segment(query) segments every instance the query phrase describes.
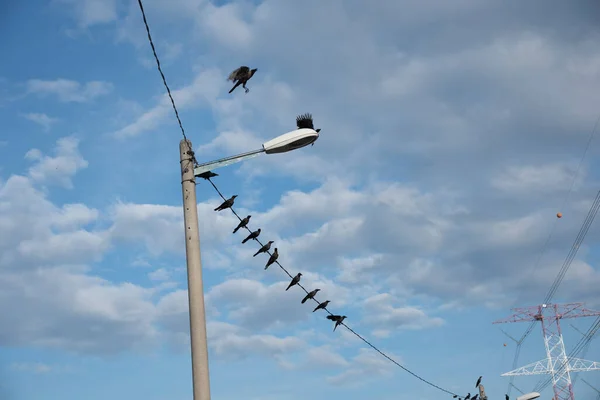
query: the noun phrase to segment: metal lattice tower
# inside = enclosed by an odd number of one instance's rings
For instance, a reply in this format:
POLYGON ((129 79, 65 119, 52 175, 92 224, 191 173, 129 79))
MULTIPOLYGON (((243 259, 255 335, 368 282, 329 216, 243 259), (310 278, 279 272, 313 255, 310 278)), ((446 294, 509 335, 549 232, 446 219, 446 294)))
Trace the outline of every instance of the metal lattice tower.
POLYGON ((500 376, 513 376, 547 374, 551 374, 554 392, 554 400, 575 400, 570 376, 571 372, 586 372, 600 369, 600 363, 576 358, 567 358, 560 323, 560 319, 600 316, 600 312, 585 309, 582 303, 571 303, 562 305, 554 304, 545 304, 523 308, 513 308, 514 314, 506 319, 496 321, 492 324, 531 321, 537 321, 541 322, 547 358, 503 374, 500 376))

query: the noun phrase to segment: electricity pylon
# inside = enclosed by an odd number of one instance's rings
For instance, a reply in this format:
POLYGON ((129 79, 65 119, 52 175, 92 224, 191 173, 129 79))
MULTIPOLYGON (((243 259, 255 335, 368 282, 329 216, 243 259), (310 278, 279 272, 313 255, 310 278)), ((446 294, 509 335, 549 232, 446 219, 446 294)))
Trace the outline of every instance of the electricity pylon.
POLYGON ((576 358, 567 358, 559 319, 600 316, 600 312, 584 309, 582 303, 570 303, 561 305, 555 304, 545 304, 523 308, 513 308, 514 314, 506 319, 495 321, 494 324, 530 321, 537 321, 541 322, 547 358, 503 374, 500 376, 510 376, 551 374, 552 378, 555 400, 575 400, 570 376, 571 372, 586 372, 600 369, 600 363, 576 358))

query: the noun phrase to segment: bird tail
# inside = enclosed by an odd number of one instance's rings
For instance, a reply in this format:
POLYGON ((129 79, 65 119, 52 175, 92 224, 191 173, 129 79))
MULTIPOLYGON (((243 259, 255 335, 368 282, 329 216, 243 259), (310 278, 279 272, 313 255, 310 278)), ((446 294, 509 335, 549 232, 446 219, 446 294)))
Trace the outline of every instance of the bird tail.
POLYGON ((241 228, 237 227, 233 230, 233 234, 234 234, 241 228))
POLYGON ((334 327, 333 331, 335 331, 338 325, 336 324, 334 327))
POLYGON ((301 302, 303 304, 308 300, 309 296, 307 296, 309 295, 305 296, 301 302))
POLYGON ((228 93, 230 94, 234 91, 237 86, 236 84, 228 93))
POLYGON ((246 243, 249 239, 250 238, 245 238, 242 242, 242 244, 246 243))
POLYGON ((260 250, 256 252, 253 256, 254 257, 258 255, 261 251, 260 250))
POLYGON ((337 319, 332 315, 327 315, 327 316, 326 318, 330 320, 334 321, 337 319))
POLYGON ((319 309, 320 305, 316 307, 313 311, 314 312, 315 312, 319 309))
POLYGON ((265 270, 267 270, 270 265, 271 264, 267 263, 264 269, 265 270))
POLYGON ((292 285, 291 282, 288 287, 287 286, 286 291, 290 289, 292 285))
POLYGON ((220 210, 220 206, 216 208, 215 207, 214 211, 219 211, 220 210))

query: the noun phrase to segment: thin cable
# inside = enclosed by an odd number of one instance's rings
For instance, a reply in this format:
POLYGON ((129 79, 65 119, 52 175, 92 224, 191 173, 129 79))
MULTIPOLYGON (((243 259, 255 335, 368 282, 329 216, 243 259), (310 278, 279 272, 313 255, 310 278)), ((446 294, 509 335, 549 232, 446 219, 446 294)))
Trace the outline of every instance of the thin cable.
POLYGON ((157 64, 157 68, 161 76, 164 85, 167 91, 169 97, 183 136, 184 140, 188 141, 187 140, 186 134, 179 116, 179 114, 173 98, 169 87, 167 83, 166 78, 162 70, 159 58, 156 51, 155 46, 152 39, 149 26, 146 17, 142 2, 141 0, 137 0, 142 14, 143 20, 147 33, 148 39, 152 49, 153 53, 155 59, 157 64))
MULTIPOLYGON (((566 195, 562 203, 560 210, 564 209, 569 199, 582 166, 591 144, 597 133, 600 120, 600 115, 599 115, 591 132, 585 148, 566 195)), ((542 247, 530 276, 534 274, 539 266, 541 260, 547 248, 548 244, 552 237, 558 221, 559 219, 555 220, 550 232, 545 242, 542 247)), ((517 343, 513 365, 513 370, 515 369, 518 362, 520 347, 523 342, 533 330, 537 321, 533 321, 526 330, 525 332, 517 343)), ((553 283, 551 290, 552 293, 550 297, 546 296, 547 297, 544 303, 548 303, 551 298, 558 287, 558 284, 553 291, 552 288, 556 286, 553 283)), ((510 395, 511 388, 514 380, 514 376, 511 376, 508 388, 508 394, 510 395)), ((562 275, 560 271, 558 275, 562 275)), ((562 282, 562 278, 560 278, 560 282, 562 282)))
MULTIPOLYGON (((420 376, 396 361, 366 339, 347 325, 345 322, 340 323, 349 330, 349 331, 366 344, 385 358, 401 369, 430 386, 448 394, 455 396, 459 396, 459 395, 443 388, 420 376)), ((228 200, 209 177, 204 179, 208 180, 223 201, 228 200)), ((295 277, 277 260, 275 262, 283 272, 291 278, 295 277)), ((231 206, 230 209, 240 222, 242 219, 231 206)), ((307 295, 309 291, 299 283, 295 286, 299 286, 307 295)), ((262 247, 263 243, 257 238, 253 239, 262 247)), ((330 315, 334 315, 331 311, 326 308, 322 308, 330 315)), ((248 232, 252 233, 252 230, 247 225, 244 227, 248 232)), ((316 298, 312 297, 313 301, 318 304, 321 304, 316 298)), ((270 256, 272 252, 268 251, 266 253, 270 256)))
MULTIPOLYGON (((559 373, 568 366, 573 359, 577 356, 579 352, 589 344, 598 330, 600 329, 600 317, 598 317, 594 323, 590 327, 583 338, 578 342, 565 361, 562 362, 556 372, 559 373)), ((541 391, 545 389, 552 381, 552 376, 539 382, 534 389, 534 391, 541 391)))

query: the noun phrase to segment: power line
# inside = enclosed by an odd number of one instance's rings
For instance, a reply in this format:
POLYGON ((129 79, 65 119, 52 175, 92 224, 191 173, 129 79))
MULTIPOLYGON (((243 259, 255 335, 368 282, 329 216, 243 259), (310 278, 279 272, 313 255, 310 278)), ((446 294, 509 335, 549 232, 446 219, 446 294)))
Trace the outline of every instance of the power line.
MULTIPOLYGON (((382 356, 395 365, 428 385, 448 394, 455 396, 459 396, 457 394, 443 388, 422 377, 399 363, 385 353, 361 335, 348 326, 345 322, 340 323, 349 330, 353 334, 362 341, 382 356)), ((225 202, 226 198, 210 178, 204 178, 208 180, 218 194, 225 202)), ((295 277, 277 260, 275 262, 283 272, 291 278, 295 277)), ((243 220, 231 206, 230 208, 233 214, 237 217, 239 221, 243 220)), ((306 294, 310 293, 307 289, 299 283, 297 284, 306 294)), ((253 239, 262 247, 263 243, 257 238, 253 239)), ((248 232, 252 233, 252 230, 247 225, 244 227, 248 232)), ((325 307, 324 310, 330 315, 335 315, 325 307)), ((322 304, 318 300, 312 297, 312 300, 318 304, 322 304)), ((266 251, 267 254, 271 255, 270 251, 266 251)))
POLYGON ((184 139, 189 148, 188 152, 192 159, 195 165, 197 162, 194 153, 191 147, 189 147, 189 143, 182 123, 174 100, 170 89, 165 76, 162 70, 159 58, 157 54, 155 46, 151 36, 150 29, 146 17, 142 2, 141 0, 137 0, 139 5, 143 20, 147 33, 148 40, 152 50, 155 60, 157 64, 157 68, 159 72, 166 90, 181 131, 184 139))
MULTIPOLYGON (((578 251, 579 247, 586 235, 598 211, 597 202, 600 195, 599 191, 593 204, 585 219, 573 245, 554 282, 545 298, 544 303, 549 303, 557 290, 578 251)), ((598 125, 600 122, 600 115, 599 115, 590 134, 589 138, 564 200, 560 209, 564 208, 570 196, 580 170, 593 140, 598 130, 598 125)), ((517 368, 518 359, 520 354, 521 346, 524 341, 533 330, 537 321, 532 321, 520 339, 516 341, 517 345, 513 362, 513 370, 517 368)), ((550 232, 539 254, 529 279, 536 271, 556 227, 558 220, 555 220, 550 232)), ((509 396, 512 388, 515 376, 513 374, 510 379, 507 391, 509 396)))

